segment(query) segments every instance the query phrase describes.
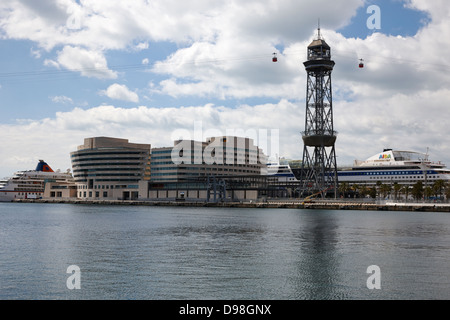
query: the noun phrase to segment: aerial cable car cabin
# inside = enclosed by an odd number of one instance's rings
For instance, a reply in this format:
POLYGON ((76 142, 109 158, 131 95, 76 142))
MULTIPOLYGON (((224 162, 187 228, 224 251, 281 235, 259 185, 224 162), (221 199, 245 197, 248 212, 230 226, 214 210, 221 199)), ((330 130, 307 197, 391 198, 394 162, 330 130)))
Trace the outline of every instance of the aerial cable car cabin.
POLYGON ((278 61, 277 57, 277 53, 273 53, 273 57, 272 60, 273 62, 277 62, 278 61))

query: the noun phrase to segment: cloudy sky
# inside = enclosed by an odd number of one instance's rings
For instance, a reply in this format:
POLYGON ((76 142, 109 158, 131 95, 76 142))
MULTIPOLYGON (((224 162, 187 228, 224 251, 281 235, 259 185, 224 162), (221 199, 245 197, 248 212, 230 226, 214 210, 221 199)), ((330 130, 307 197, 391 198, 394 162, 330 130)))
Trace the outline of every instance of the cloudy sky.
POLYGON ((71 167, 69 154, 87 137, 106 136, 125 138, 137 143, 151 143, 153 147, 171 146, 180 129, 194 133, 194 123, 200 124, 205 135, 211 132, 225 133, 229 130, 279 131, 279 156, 302 159, 303 145, 300 134, 304 128, 306 73, 302 64, 306 57, 306 47, 315 37, 319 17, 323 36, 332 49, 331 54, 336 63, 332 76, 335 129, 339 132, 336 147, 339 165, 349 165, 356 159, 365 159, 387 148, 425 152, 429 148, 430 158, 450 164, 449 124, 450 84, 450 7, 446 0, 391 0, 375 1, 353 0, 146 0, 123 1, 115 0, 9 0, 0 2, 0 177, 7 176, 18 170, 33 169, 39 159, 44 159, 55 169, 65 170, 71 167), (360 57, 365 63, 364 69, 357 68, 360 57), (271 62, 274 51, 278 56, 278 63, 271 62), (379 7, 379 12, 371 10, 373 4, 379 7))

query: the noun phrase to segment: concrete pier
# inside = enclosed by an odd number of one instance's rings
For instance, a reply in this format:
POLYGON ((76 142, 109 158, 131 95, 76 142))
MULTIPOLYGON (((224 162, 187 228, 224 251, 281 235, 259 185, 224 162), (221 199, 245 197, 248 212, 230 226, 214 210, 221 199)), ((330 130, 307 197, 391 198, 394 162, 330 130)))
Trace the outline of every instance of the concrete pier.
POLYGON ((186 207, 218 207, 241 208, 277 208, 323 210, 353 210, 376 211, 410 211, 433 212, 450 212, 450 203, 402 203, 388 202, 384 203, 366 202, 338 201, 317 201, 305 203, 300 200, 285 201, 287 200, 259 202, 210 202, 170 201, 158 201, 136 200, 123 201, 121 200, 86 200, 68 199, 64 200, 30 199, 13 200, 13 202, 20 203, 56 203, 86 205, 118 205, 129 206, 133 205, 138 206, 163 206, 186 207))

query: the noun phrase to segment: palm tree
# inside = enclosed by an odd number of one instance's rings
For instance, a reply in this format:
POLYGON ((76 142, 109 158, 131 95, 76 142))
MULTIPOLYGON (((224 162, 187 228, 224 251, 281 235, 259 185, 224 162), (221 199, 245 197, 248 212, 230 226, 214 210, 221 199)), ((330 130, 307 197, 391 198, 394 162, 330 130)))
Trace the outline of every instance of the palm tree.
POLYGON ((410 186, 409 185, 405 185, 401 188, 401 192, 405 194, 405 200, 408 200, 408 198, 410 190, 410 186))
POLYGON ((450 198, 450 184, 446 184, 444 194, 445 192, 445 196, 447 200, 447 202, 450 198))
POLYGON ((419 181, 413 185, 412 190, 412 194, 415 199, 418 200, 422 199, 424 190, 423 189, 423 185, 422 181, 419 181))
POLYGON ((402 188, 403 187, 399 184, 397 183, 399 182, 395 182, 393 188, 394 188, 394 192, 395 200, 399 199, 398 198, 399 193, 402 188))
POLYGON ((350 189, 349 184, 348 182, 340 182, 339 185, 339 191, 343 196, 345 199, 346 193, 348 193, 349 189, 350 189))
POLYGON ((371 197, 375 199, 377 196, 377 189, 374 185, 370 190, 369 193, 371 197))
POLYGON ((354 184, 351 186, 351 190, 355 191, 354 192, 354 197, 356 197, 356 194, 359 194, 360 186, 358 184, 354 184))
POLYGON ((387 184, 382 184, 380 187, 380 192, 382 192, 383 196, 383 198, 386 198, 391 191, 392 189, 391 185, 387 184))
POLYGON ((370 190, 367 185, 361 185, 359 190, 360 196, 360 197, 365 198, 366 196, 370 194, 370 190))
POLYGON ((439 180, 435 181, 432 187, 434 195, 437 197, 441 197, 444 189, 445 189, 445 182, 442 180, 439 180))
POLYGON ((383 185, 381 181, 377 181, 376 183, 377 189, 376 187, 377 193, 377 197, 379 196, 379 192, 381 192, 381 189, 383 185))
POLYGON ((424 195, 426 199, 428 199, 433 195, 433 191, 432 187, 428 186, 427 185, 424 189, 424 195))

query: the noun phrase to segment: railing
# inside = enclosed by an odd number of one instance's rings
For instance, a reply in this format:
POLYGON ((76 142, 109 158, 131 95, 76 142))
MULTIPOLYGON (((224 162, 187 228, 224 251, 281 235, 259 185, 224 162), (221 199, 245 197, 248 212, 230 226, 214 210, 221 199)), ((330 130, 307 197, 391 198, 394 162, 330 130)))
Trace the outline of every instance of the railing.
POLYGON ((302 136, 308 137, 311 136, 337 136, 338 132, 334 130, 319 130, 315 129, 317 130, 313 130, 303 131, 301 132, 302 136))

